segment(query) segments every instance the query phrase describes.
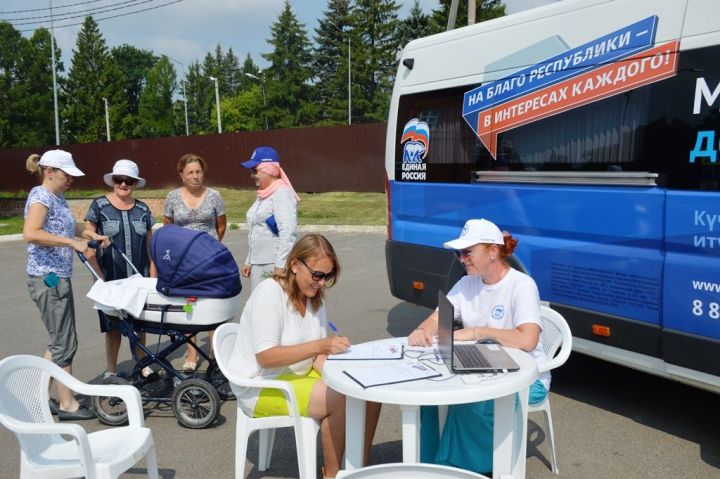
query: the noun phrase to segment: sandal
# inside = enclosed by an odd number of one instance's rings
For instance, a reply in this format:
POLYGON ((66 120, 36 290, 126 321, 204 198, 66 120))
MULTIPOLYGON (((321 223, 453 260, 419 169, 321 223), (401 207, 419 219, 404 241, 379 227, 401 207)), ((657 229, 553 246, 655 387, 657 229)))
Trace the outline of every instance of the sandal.
POLYGON ((182 367, 182 371, 184 372, 191 373, 196 371, 197 367, 197 363, 195 362, 186 360, 182 367))

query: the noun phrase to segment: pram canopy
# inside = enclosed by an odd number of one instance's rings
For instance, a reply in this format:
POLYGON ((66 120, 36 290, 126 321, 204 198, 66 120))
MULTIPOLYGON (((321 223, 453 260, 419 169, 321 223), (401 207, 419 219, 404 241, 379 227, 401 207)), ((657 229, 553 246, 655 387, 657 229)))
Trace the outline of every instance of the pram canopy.
POLYGON ((191 230, 171 224, 158 229, 153 234, 151 242, 151 256, 158 271, 157 291, 168 296, 192 296, 208 298, 229 298, 238 295, 242 289, 238 267, 230 251, 220 242, 204 232, 191 230))

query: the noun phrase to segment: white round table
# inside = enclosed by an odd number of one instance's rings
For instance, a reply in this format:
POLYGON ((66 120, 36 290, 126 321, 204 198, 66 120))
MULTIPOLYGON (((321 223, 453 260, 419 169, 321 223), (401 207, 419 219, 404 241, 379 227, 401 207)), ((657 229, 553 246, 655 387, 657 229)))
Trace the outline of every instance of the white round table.
MULTIPOLYGON (((344 369, 376 366, 395 361, 416 361, 406 356, 403 360, 327 360, 323 368, 323 378, 328 386, 346 396, 346 469, 357 469, 363 466, 363 455, 365 412, 365 401, 400 405, 402 415, 403 463, 419 462, 420 420, 420 405, 446 405, 468 403, 486 400, 495 400, 495 415, 493 445, 493 478, 510 473, 517 479, 525 477, 528 390, 530 385, 539 377, 536 362, 529 354, 515 348, 504 348, 520 366, 520 371, 480 379, 479 375, 452 375, 444 365, 432 366, 443 374, 442 378, 428 379, 364 388, 345 374, 344 369), (519 395, 519 407, 515 406, 515 394, 519 395)), ((367 344, 395 343, 406 343, 406 338, 391 338, 371 342, 367 344)), ((406 348, 412 350, 412 346, 406 348)))

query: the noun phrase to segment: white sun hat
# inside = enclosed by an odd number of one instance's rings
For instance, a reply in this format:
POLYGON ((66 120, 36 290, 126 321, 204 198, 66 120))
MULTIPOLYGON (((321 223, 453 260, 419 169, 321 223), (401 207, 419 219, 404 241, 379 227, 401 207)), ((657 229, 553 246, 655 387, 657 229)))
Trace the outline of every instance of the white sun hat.
POLYGON ((146 179, 139 177, 139 169, 136 163, 127 159, 121 159, 114 164, 112 172, 104 175, 103 177, 105 184, 111 187, 113 186, 112 176, 124 176, 136 179, 137 181, 137 188, 142 188, 146 183, 146 179))
POLYGON ((63 150, 55 149, 57 150, 49 150, 42 155, 38 164, 40 166, 60 169, 67 174, 74 177, 84 176, 84 173, 76 167, 72 156, 70 153, 63 150))
POLYGON ((480 243, 487 244, 495 244, 504 245, 504 238, 500 229, 493 223, 485 219, 471 219, 466 222, 458 238, 444 243, 444 247, 457 250, 461 250, 480 243))

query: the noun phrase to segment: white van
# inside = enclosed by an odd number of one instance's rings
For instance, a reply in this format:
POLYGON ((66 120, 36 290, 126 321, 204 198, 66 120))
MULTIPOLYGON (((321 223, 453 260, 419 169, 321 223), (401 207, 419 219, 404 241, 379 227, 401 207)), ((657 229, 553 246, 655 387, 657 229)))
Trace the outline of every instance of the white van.
POLYGON ((720 392, 720 207, 720 109, 720 0, 565 0, 550 5, 413 41, 403 50, 387 119, 386 160, 389 230, 386 250, 388 277, 395 297, 434 308, 438 288, 446 290, 465 272, 441 243, 456 236, 466 219, 485 217, 520 239, 514 259, 537 281, 542 299, 564 315, 573 330, 576 351, 720 392))

